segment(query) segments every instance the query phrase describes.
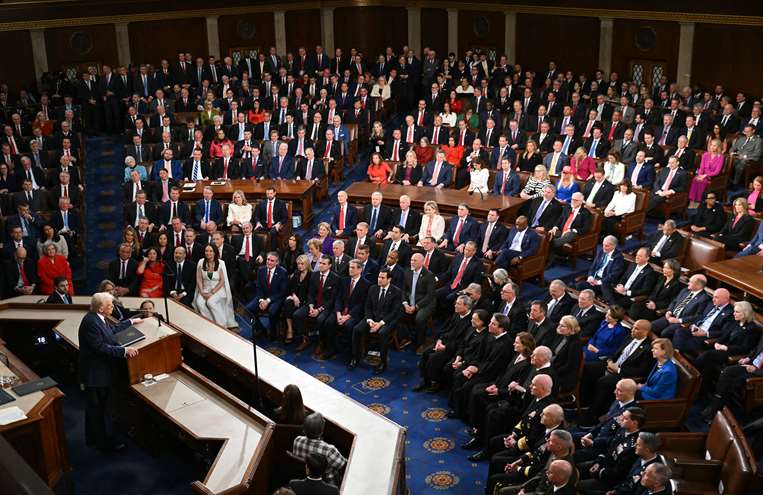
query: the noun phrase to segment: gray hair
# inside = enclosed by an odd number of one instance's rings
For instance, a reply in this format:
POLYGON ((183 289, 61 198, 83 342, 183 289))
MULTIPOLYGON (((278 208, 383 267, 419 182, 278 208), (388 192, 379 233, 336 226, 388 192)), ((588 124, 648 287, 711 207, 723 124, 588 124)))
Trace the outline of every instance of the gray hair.
POLYGON ((651 432, 640 432, 638 437, 642 442, 643 446, 652 452, 656 452, 659 447, 659 440, 656 434, 651 432))
POLYGON ((562 429, 555 429, 549 435, 554 437, 568 450, 572 448, 573 444, 573 438, 571 434, 567 431, 562 429))
POLYGON ((336 240, 332 243, 332 247, 343 246, 344 246, 344 242, 341 240, 336 240))
POLYGON ((472 308, 474 303, 472 299, 472 298, 467 295, 462 295, 458 296, 457 301, 461 301, 470 311, 472 308))
POLYGON ((603 240, 604 243, 608 243, 613 245, 616 247, 618 246, 618 242, 619 242, 617 237, 613 235, 607 235, 603 240))
POLYGON ((482 289, 479 283, 470 283, 466 288, 467 291, 473 292, 480 295, 482 294, 482 289))
POLYGON ((668 466, 660 463, 654 463, 649 466, 652 468, 656 483, 661 486, 666 486, 671 478, 672 473, 668 466))
POLYGON ((749 322, 753 320, 754 315, 754 311, 752 305, 747 301, 739 301, 734 304, 734 309, 739 309, 744 315, 745 322, 749 322))
POLYGON ((306 436, 310 439, 317 439, 321 437, 323 433, 325 425, 325 420, 321 413, 315 411, 306 417, 303 424, 303 429, 306 436))
POLYGON ((497 284, 502 285, 509 281, 510 277, 506 269, 499 268, 494 271, 492 275, 493 279, 497 284))
POLYGON ((110 293, 104 292, 94 293, 91 299, 90 306, 90 312, 97 312, 106 304, 113 301, 113 297, 110 293))

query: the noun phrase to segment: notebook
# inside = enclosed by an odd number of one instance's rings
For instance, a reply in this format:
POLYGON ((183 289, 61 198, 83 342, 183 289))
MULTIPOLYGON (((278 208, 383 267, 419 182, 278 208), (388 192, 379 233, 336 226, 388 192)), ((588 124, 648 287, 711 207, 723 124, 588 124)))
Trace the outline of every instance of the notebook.
POLYGON ((57 386, 57 383, 49 376, 47 377, 43 377, 36 380, 25 383, 12 387, 13 392, 19 396, 23 396, 34 392, 48 389, 57 386))
POLYGON ((131 345, 137 342, 145 339, 145 335, 139 330, 135 326, 131 326, 115 334, 114 337, 119 346, 126 347, 131 345))

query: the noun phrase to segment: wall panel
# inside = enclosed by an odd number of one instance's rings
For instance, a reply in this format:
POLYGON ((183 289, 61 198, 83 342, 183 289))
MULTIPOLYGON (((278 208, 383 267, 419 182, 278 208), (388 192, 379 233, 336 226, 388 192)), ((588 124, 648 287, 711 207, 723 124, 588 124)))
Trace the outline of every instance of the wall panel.
POLYGON ((375 60, 377 54, 384 53, 386 46, 392 46, 397 52, 407 41, 407 9, 400 7, 343 7, 334 9, 334 36, 335 46, 343 48, 344 52, 349 53, 349 49, 353 47, 363 52, 368 60, 375 60))
POLYGON ((658 61, 664 62, 667 75, 672 82, 676 77, 680 28, 678 22, 643 21, 629 20, 615 20, 613 32, 612 70, 622 74, 621 80, 628 80, 632 79, 631 70, 631 62, 635 60, 658 61))
POLYGON ((11 92, 15 93, 21 88, 27 88, 34 84, 35 80, 35 74, 30 34, 29 31, 9 31, 5 32, 0 32, 0 46, 5 47, 15 47, 11 50, 5 50, 2 56, 0 56, 0 74, 2 74, 2 81, 8 84, 11 92))
POLYGON ((274 17, 271 11, 255 14, 220 16, 218 22, 221 56, 229 55, 229 48, 248 47, 259 47, 267 52, 270 46, 275 46, 275 36, 274 17))
POLYGON ((448 51, 448 38, 449 34, 448 25, 448 13, 446 9, 430 8, 421 8, 421 34, 422 32, 421 44, 422 48, 428 46, 436 51, 440 60, 444 59, 447 55, 448 51))
POLYGON ((73 63, 91 62, 106 63, 113 66, 118 63, 118 56, 114 24, 106 24, 102 25, 84 26, 74 28, 53 28, 44 30, 49 70, 58 70, 73 63))
POLYGON ((697 24, 695 28, 692 68, 692 83, 711 88, 716 84, 723 84, 727 92, 746 91, 759 96, 761 92, 761 80, 763 80, 763 69, 760 63, 760 48, 763 44, 763 28, 756 27, 697 24))
POLYGON ((599 19, 590 17, 545 16, 528 14, 517 14, 517 42, 516 50, 518 61, 525 68, 530 68, 537 71, 545 71, 549 61, 554 60, 561 70, 585 71, 590 74, 598 66, 599 46, 599 19))
MULTIPOLYGON (((320 9, 310 9, 308 10, 301 10, 287 11, 285 15, 287 49, 296 55, 298 47, 303 46, 307 49, 308 53, 314 52, 315 45, 321 44, 321 30, 320 9)), ((333 57, 333 53, 328 55, 333 57)))
POLYGON ((495 50, 498 56, 505 51, 505 17, 502 12, 461 10, 459 11, 458 34, 458 51, 460 56, 467 50, 478 48, 485 50, 495 50))
POLYGON ((131 57, 134 63, 151 63, 157 65, 163 57, 173 61, 177 60, 177 52, 182 51, 191 53, 194 57, 201 56, 206 59, 208 52, 206 22, 205 18, 190 18, 168 21, 150 21, 129 23, 128 27, 131 53, 131 57))

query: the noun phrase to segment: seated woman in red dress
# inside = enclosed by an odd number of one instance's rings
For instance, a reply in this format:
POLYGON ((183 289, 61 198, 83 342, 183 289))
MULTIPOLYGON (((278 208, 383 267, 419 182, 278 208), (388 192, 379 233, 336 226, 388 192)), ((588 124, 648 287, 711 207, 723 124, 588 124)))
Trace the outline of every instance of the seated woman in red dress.
POLYGON ((163 282, 164 262, 159 256, 158 250, 154 247, 151 247, 146 250, 145 256, 138 266, 136 271, 137 275, 141 277, 139 292, 140 297, 163 297, 163 282))
POLYGON ((373 153, 371 156, 371 162, 369 165, 367 172, 370 182, 382 185, 388 183, 392 174, 392 171, 388 164, 382 160, 382 156, 378 153, 373 153))
POLYGON ((429 146, 429 139, 425 136, 420 139, 420 140, 418 145, 414 146, 414 151, 416 155, 417 162, 423 166, 432 161, 434 156, 434 149, 429 146))
POLYGON ((55 288, 54 281, 55 277, 65 277, 69 283, 69 295, 73 297, 73 289, 72 274, 69 263, 63 255, 58 254, 58 249, 56 245, 52 243, 48 243, 43 247, 44 256, 39 259, 37 265, 38 276, 40 284, 40 293, 44 295, 50 295, 55 288))

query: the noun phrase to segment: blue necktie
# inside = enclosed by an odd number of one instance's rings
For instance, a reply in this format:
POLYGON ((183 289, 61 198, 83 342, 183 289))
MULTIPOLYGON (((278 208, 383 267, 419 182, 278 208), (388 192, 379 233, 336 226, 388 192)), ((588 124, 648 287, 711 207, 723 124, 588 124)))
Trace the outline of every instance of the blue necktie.
POLYGON ((63 212, 62 214, 64 227, 67 229, 69 229, 68 220, 68 212, 63 212))
POLYGON ((590 149, 588 155, 590 157, 595 158, 596 154, 596 148, 598 143, 598 139, 597 139, 593 141, 590 149))
POLYGON ((205 200, 205 223, 209 222, 209 201, 207 200, 205 200))
POLYGON ((416 291, 417 281, 419 276, 418 272, 413 271, 413 274, 411 290, 410 303, 411 306, 415 306, 416 298, 416 291))
POLYGON ((371 221, 371 229, 370 229, 372 233, 376 231, 375 226, 376 228, 377 214, 377 210, 375 207, 373 210, 371 221))
POLYGON ((533 219, 533 221, 531 227, 534 227, 538 225, 540 217, 541 217, 548 203, 545 199, 543 201, 539 207, 533 219))

